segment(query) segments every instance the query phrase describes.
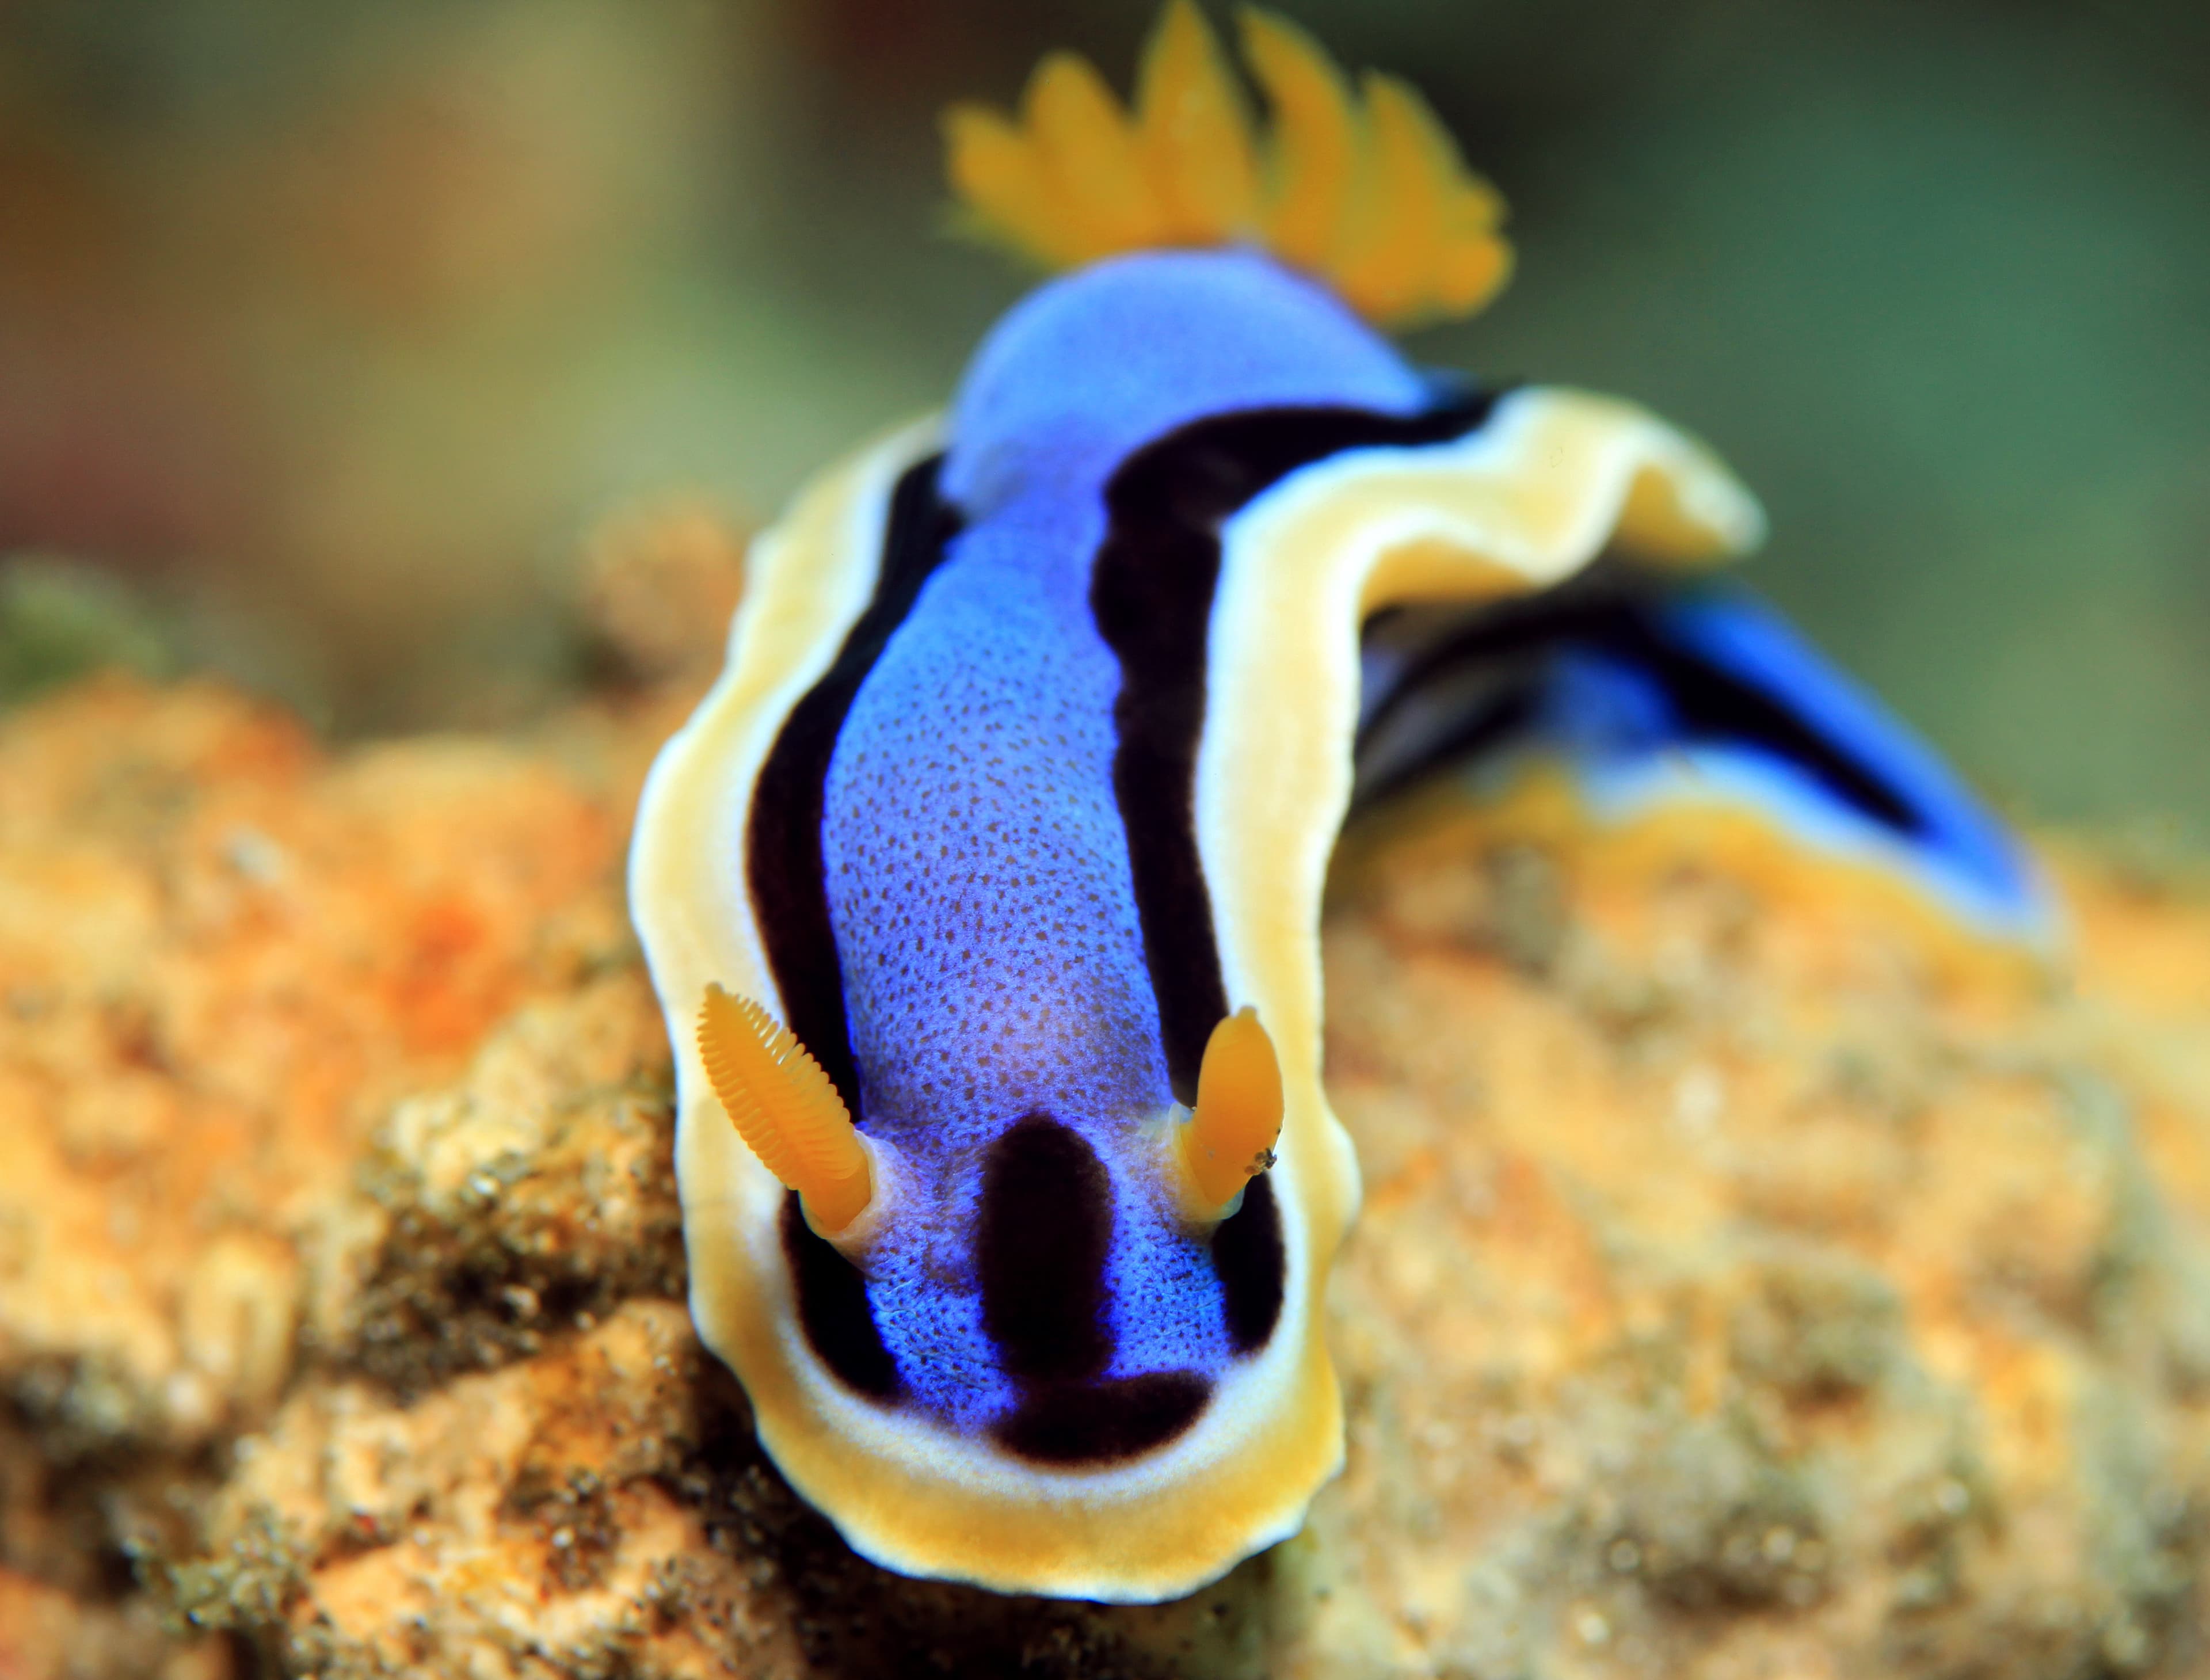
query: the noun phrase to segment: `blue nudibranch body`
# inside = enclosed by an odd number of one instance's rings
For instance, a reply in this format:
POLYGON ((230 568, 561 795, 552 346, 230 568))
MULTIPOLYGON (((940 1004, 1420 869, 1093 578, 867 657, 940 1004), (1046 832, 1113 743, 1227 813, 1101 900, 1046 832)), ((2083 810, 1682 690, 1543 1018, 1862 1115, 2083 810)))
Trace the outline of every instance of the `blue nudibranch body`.
POLYGON ((1068 1596, 1150 1600, 1190 1590, 1295 1527, 1343 1448, 1320 1305, 1327 1266, 1358 1202, 1356 1160, 1322 1090, 1318 905, 1336 833, 1351 804, 1450 777, 1481 799, 1538 763, 1570 778, 1593 822, 1670 800, 1746 810, 1805 846, 1884 867, 1982 938, 2037 939, 2046 913, 2021 851, 1935 759, 1761 607, 1692 573, 1759 538, 1758 509, 1706 450, 1630 404, 1539 386, 1491 393, 1416 371, 1366 321, 1462 308, 1502 276, 1491 197, 1461 172, 1437 174, 1434 131, 1398 83, 1370 83, 1362 110, 1286 25, 1254 20, 1251 56, 1277 107, 1277 185, 1255 197, 1246 130, 1187 139, 1223 106, 1202 23, 1171 8, 1132 125, 1062 58, 1038 75, 1027 135, 969 116, 962 184, 983 218, 1073 269, 1021 303, 981 346, 949 413, 888 436, 815 483, 758 547, 723 675, 654 768, 632 855, 632 903, 678 1050, 679 1171, 699 1331, 746 1383, 767 1449, 860 1550, 900 1570, 1068 1596), (1121 196, 1117 234, 1028 190, 1075 137, 1153 196, 1121 196), (1422 167, 1446 187, 1417 201, 1446 224, 1417 250, 1356 221, 1360 197, 1422 167), (1203 249, 1184 198, 1207 181, 1254 236, 1203 249), (1328 136, 1367 173, 1323 190, 1328 136))

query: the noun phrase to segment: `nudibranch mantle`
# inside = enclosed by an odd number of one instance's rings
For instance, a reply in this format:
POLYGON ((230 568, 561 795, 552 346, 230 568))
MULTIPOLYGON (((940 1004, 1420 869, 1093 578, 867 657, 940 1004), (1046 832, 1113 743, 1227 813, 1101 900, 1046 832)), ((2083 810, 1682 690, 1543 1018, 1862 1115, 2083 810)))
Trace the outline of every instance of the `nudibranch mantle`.
MULTIPOLYGON (((687 1033, 679 1033, 679 1167, 698 1326, 745 1381, 776 1461, 863 1551, 899 1568, 1076 1597, 1150 1599, 1192 1588, 1294 1527, 1341 1454, 1339 1405, 1319 1319, 1326 1265, 1357 1200, 1356 1160, 1321 1090, 1316 914, 1328 847, 1348 798, 1362 618, 1395 598, 1472 598, 1545 586, 1615 540, 1661 554, 1726 551, 1755 535, 1755 508, 1700 450, 1627 405, 1534 389, 1480 402, 1441 393, 1322 289, 1253 253, 1179 252, 1113 259, 1048 285, 1014 311, 980 354, 947 428, 930 420, 897 432, 816 484, 756 549, 724 675, 653 770, 633 857, 633 907, 671 1019, 688 1022, 710 982, 763 999, 852 1090, 861 1130, 898 1152, 906 1188, 860 1269, 793 1224, 788 1198, 719 1113, 687 1033), (1232 1262, 1226 1237, 1188 1230, 1157 1181, 1156 1132, 1184 1102, 1203 1036, 1228 1005, 1254 1005, 1281 1053, 1287 1113, 1274 1164, 1219 1234, 1264 1219, 1232 1262), (1075 1353, 992 1296, 992 1175, 1039 1199, 1052 1224, 1090 1223, 1090 1272, 1044 1241, 1031 1269, 1065 1273, 1075 1353), (812 806, 765 811, 762 787, 789 804, 792 727, 860 630, 872 652, 826 739, 812 741, 812 806), (790 822, 812 823, 823 946, 776 955, 806 936, 757 849, 788 842, 790 822), (879 1342, 855 1354, 809 1336, 800 1294, 836 1266, 879 1342), (887 575, 929 541, 943 550, 918 584, 887 575), (862 625, 889 594, 903 601, 895 625, 862 625)), ((999 1241, 1015 1266, 1039 1239, 1017 1229, 999 1241)))
MULTIPOLYGON (((902 1572, 1074 1598, 1152 1601, 1193 1590, 1295 1528, 1344 1453, 1341 1403, 1323 1332, 1325 1275, 1359 1200, 1357 1161, 1322 1087, 1321 891, 1338 828, 1355 803, 1416 777, 1460 776, 1477 795, 1502 765, 1558 764, 1602 821, 1607 799, 1670 797, 1663 767, 1686 754, 1745 810, 1807 845, 1936 861, 1913 884, 1974 903, 1999 934, 2035 927, 2042 900, 2017 849, 1923 749, 1744 601, 1682 580, 1760 540, 1758 506, 1703 447, 1630 404, 1556 388, 1482 391, 1416 371, 1315 274, 1252 245, 1108 253, 1033 292, 987 337, 949 413, 893 432, 814 481, 754 547, 722 674, 649 776, 631 859, 631 904, 676 1047, 677 1154, 697 1326, 746 1387, 768 1453, 860 1552, 902 1572), (842 1162, 833 1225, 788 1147, 779 1181, 731 1121, 782 1112, 842 1162), (778 1080, 795 1043, 818 1068, 773 1102, 717 1098, 695 1022, 723 1079, 778 1080), (1191 1139, 1233 1135, 1239 1193, 1192 1196, 1191 1139), (1199 1090, 1230 1088, 1238 1118, 1222 1132, 1199 1090), (733 1020, 776 1036, 726 1055, 733 1020), (1214 1081, 1213 1046, 1229 1037, 1240 1071, 1214 1081)), ((1488 209, 1466 188, 1458 233, 1422 267, 1331 257, 1378 299, 1471 295, 1488 209)), ((1202 84, 1204 44, 1173 8, 1154 91, 1202 84)))

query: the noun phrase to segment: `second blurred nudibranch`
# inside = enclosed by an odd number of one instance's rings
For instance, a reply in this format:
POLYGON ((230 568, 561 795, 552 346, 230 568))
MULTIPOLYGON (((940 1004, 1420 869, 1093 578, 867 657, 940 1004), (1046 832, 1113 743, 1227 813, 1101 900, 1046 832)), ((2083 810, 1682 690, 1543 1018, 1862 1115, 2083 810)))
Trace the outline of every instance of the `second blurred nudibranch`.
POLYGON ((1399 792, 1450 793, 1460 804, 1492 809, 1501 822, 1540 828, 1543 796, 1561 793, 1573 806, 1564 818, 1598 829, 1705 812, 1762 826, 1784 845, 1877 875, 1896 893, 1918 898, 1962 940, 2038 961, 2057 937, 2053 909, 2038 867, 2002 824, 1875 698, 1831 667, 1782 618, 1741 588, 1705 583, 1651 596, 1600 569, 1552 596, 1474 614, 1401 614, 1371 625, 1365 644, 1365 704, 1360 727, 1358 807, 1386 810, 1399 792))
POLYGON ((1410 88, 1383 76, 1351 86, 1308 37, 1267 14, 1244 15, 1242 47, 1271 118, 1256 121, 1200 14, 1171 0, 1126 109, 1080 59, 1048 58, 1014 118, 963 106, 947 121, 951 172, 969 225, 1054 271, 980 345, 947 411, 889 433, 818 478, 756 546, 722 674, 652 769, 631 855, 631 902, 677 1052, 679 1168, 697 1329, 746 1384, 767 1452, 861 1552, 894 1568, 1017 1592, 1141 1601, 1186 1593, 1295 1528, 1343 1456, 1343 1410, 1325 1333, 1326 1276, 1360 1200, 1358 1162, 1324 1089, 1321 896, 1345 817, 1434 788, 1492 813, 1540 804, 1577 833, 1660 819, 1753 831, 1822 879, 1869 872, 1963 938, 2012 951, 2047 937, 2047 902, 2022 848, 1930 751, 1754 599, 1706 575, 1762 539, 1760 509, 1707 448, 1632 403, 1552 386, 1488 387, 1413 367, 1378 330, 1472 311, 1508 273, 1499 205, 1410 88))

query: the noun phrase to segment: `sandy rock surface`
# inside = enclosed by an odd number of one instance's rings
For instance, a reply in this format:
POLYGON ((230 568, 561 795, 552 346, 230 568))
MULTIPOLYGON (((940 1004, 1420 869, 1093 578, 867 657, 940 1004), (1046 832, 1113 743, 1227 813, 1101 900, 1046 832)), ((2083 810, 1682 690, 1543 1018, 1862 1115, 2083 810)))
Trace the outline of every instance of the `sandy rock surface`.
POLYGON ((422 740, 333 752, 287 719, 218 687, 94 681, 0 721, 0 1675, 364 1675, 2111 1676, 2210 1672, 2201 1574, 2210 1533, 2210 891, 2182 872, 2060 858, 2074 945, 2049 965, 1977 959, 1904 907, 1783 855, 1709 854, 1688 834, 1588 840, 1439 819, 1367 838, 1341 870, 1327 928, 1331 1086, 1366 1165, 1367 1208, 1335 1278, 1333 1338, 1350 1406, 1350 1465, 1301 1535, 1181 1604, 1108 1611, 901 1580, 855 1559, 758 1455, 740 1389, 697 1346, 685 1316, 661 1029, 623 917, 619 861, 638 777, 698 680, 661 618, 619 595, 606 619, 649 625, 625 689, 518 740, 422 740))

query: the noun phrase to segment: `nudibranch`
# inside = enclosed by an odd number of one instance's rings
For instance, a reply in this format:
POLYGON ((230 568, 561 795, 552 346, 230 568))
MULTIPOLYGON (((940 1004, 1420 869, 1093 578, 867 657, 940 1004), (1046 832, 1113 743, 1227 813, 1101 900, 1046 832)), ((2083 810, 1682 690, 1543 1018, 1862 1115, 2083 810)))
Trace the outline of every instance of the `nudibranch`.
POLYGON ((1201 15, 1173 0, 1147 52, 1132 112, 1078 58, 1048 58, 1015 120, 963 108, 948 123, 953 183, 974 225, 1056 271, 987 336, 945 416, 895 430, 816 480, 754 548, 724 672, 650 773, 631 856, 632 908, 676 1049, 679 1168, 697 1326, 748 1390, 766 1451, 860 1552, 895 1569, 1013 1591, 1136 1602, 1186 1593, 1294 1530, 1343 1455, 1342 1407, 1324 1333, 1323 1284, 1360 1197, 1357 1162, 1323 1090, 1319 907, 1337 830, 1351 807, 1438 774, 1497 788, 1533 762, 1561 770, 1595 822, 1664 800, 1730 803, 1802 844, 1887 868, 1980 937, 2030 942, 2045 914, 2022 850, 1937 760, 1760 605, 1703 575, 1760 538, 1759 507, 1705 447, 1628 402, 1537 384, 1497 389, 1416 370, 1380 330, 1473 311, 1506 275, 1499 202, 1404 83, 1370 75, 1356 88, 1292 25, 1250 12, 1241 38, 1271 123, 1255 124, 1201 15))

